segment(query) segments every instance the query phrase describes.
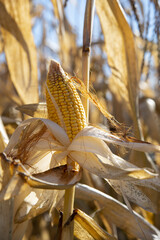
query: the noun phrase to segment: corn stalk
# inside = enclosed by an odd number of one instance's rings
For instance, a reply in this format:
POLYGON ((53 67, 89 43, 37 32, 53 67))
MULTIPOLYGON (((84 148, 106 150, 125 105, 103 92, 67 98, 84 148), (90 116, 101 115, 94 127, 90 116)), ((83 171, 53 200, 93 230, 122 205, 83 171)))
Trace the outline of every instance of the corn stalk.
MULTIPOLYGON (((89 90, 89 81, 90 61, 90 57, 91 39, 92 35, 93 21, 95 5, 95 0, 88 0, 86 4, 85 17, 84 21, 83 40, 82 62, 82 78, 85 85, 86 87, 87 85, 87 90, 89 90)), ((63 223, 65 223, 71 214, 72 214, 74 206, 75 186, 65 191, 64 213, 64 218, 63 223)), ((64 230, 62 234, 62 240, 69 240, 73 239, 74 231, 73 220, 70 225, 65 227, 64 230)), ((88 122, 89 114, 89 101, 88 99, 83 97, 82 100, 83 105, 85 110, 87 122, 88 122)))

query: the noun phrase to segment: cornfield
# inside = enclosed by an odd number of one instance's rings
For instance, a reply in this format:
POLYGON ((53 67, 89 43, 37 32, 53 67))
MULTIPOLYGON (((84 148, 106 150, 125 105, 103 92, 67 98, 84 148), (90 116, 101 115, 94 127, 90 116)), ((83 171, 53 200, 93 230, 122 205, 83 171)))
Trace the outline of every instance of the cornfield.
POLYGON ((156 0, 141 1, 137 0, 88 0, 84 1, 68 0, 0 0, 0 240, 70 240, 74 239, 85 240, 121 240, 140 239, 145 240, 160 239, 160 125, 160 2, 156 0))

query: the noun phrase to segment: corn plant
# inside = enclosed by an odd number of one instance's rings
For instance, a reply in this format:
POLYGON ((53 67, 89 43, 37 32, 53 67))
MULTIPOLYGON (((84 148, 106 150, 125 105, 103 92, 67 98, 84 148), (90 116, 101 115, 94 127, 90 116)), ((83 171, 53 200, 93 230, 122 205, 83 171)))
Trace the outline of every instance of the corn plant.
MULTIPOLYGON (((119 1, 98 1, 90 0, 86 1, 83 37, 82 60, 82 80, 77 76, 72 76, 63 69, 70 56, 68 50, 61 49, 59 54, 62 64, 54 60, 50 61, 47 75, 45 81, 41 82, 41 87, 45 93, 46 102, 38 103, 38 91, 37 70, 35 58, 35 49, 31 32, 29 8, 30 1, 7 1, 0 0, 0 21, 4 42, 6 58, 11 79, 15 88, 10 98, 17 106, 20 113, 28 115, 25 119, 13 121, 16 126, 9 139, 2 121, 0 131, 0 210, 1 214, 0 221, 1 239, 32 239, 31 227, 39 216, 48 216, 50 220, 50 226, 45 226, 44 234, 41 238, 62 240, 81 239, 124 239, 124 235, 128 239, 160 239, 160 232, 151 219, 158 217, 159 205, 158 199, 160 188, 160 182, 157 155, 160 151, 160 146, 157 141, 144 141, 139 114, 138 88, 140 75, 136 57, 135 40, 119 1), (112 72, 109 82, 111 92, 120 98, 119 103, 123 100, 125 111, 129 111, 128 117, 132 119, 134 135, 132 135, 125 124, 118 121, 99 100, 90 83, 90 66, 93 23, 95 7, 100 20, 105 42, 104 46, 112 72), (106 121, 107 126, 90 123, 89 115, 90 111, 89 106, 96 108, 106 121), (112 188, 118 194, 113 197, 108 194, 112 188), (124 148, 129 149, 129 153, 124 152, 124 148), (117 229, 121 229, 121 236, 117 229), (26 22, 27 29, 23 28, 26 22), (127 154, 132 155, 127 159, 127 154), (141 163, 137 165, 137 159, 141 163)), ((59 41, 61 46, 65 47, 65 40, 70 39, 74 36, 68 33, 65 24, 64 7, 61 1, 52 1, 56 17, 59 21, 59 41)), ((142 29, 134 2, 130 1, 133 10, 139 25, 140 32, 142 37, 142 29)))

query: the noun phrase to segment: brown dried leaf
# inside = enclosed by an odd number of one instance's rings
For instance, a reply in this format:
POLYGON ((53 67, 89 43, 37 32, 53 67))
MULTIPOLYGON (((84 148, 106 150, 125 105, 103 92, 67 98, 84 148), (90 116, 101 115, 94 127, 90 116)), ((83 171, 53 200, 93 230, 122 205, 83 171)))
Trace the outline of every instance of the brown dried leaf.
POLYGON ((106 232, 95 222, 93 218, 89 217, 87 214, 82 211, 78 209, 76 209, 73 214, 75 214, 75 215, 74 219, 76 223, 78 223, 74 231, 75 236, 79 239, 82 239, 88 240, 86 239, 104 240, 115 240, 117 239, 106 232), (83 234, 83 238, 82 237, 83 232, 85 232, 85 237, 83 234), (79 225, 80 225, 79 227, 77 226, 79 225), (80 227, 80 229, 78 228, 80 227), (94 238, 91 238, 92 237, 94 238))
POLYGON ((0 21, 2 33, 4 41, 4 48, 9 69, 10 73, 11 79, 23 103, 38 102, 38 91, 37 70, 37 61, 36 52, 31 31, 30 6, 29 0, 19 1, 21 0, 14 1, 4 0, 0 0, 0 21))
POLYGON ((35 188, 50 189, 57 189, 61 190, 69 188, 78 182, 81 178, 82 171, 77 172, 72 171, 68 172, 67 169, 67 165, 62 165, 64 166, 57 167, 44 172, 28 176, 24 175, 23 176, 24 178, 30 186, 35 188))

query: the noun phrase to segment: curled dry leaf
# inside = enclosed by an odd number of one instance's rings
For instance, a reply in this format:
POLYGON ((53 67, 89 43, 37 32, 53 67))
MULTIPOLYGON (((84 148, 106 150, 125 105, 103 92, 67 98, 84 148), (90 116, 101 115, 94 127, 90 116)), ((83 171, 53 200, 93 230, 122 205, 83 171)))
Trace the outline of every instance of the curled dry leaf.
POLYGON ((151 240, 160 238, 160 234, 159 230, 149 223, 143 218, 138 214, 135 211, 133 215, 125 205, 116 200, 110 196, 104 193, 86 185, 82 184, 77 184, 76 187, 76 197, 82 200, 85 200, 92 201, 93 199, 98 201, 100 205, 102 210, 101 211, 109 221, 110 221, 114 224, 121 229, 123 229, 130 237, 134 238, 138 238, 146 240, 146 239, 151 240))
POLYGON ((33 176, 29 175, 29 176, 23 173, 19 173, 19 175, 23 177, 25 180, 31 187, 45 189, 57 189, 61 190, 69 188, 79 182, 81 178, 81 171, 77 172, 76 171, 68 172, 67 168, 67 164, 63 166, 57 167, 41 173, 32 175, 33 176))

